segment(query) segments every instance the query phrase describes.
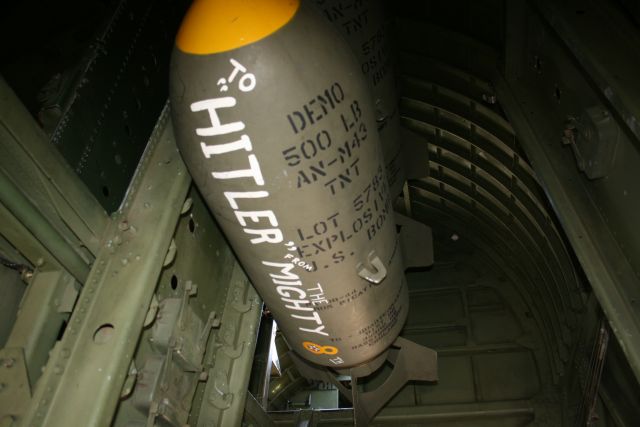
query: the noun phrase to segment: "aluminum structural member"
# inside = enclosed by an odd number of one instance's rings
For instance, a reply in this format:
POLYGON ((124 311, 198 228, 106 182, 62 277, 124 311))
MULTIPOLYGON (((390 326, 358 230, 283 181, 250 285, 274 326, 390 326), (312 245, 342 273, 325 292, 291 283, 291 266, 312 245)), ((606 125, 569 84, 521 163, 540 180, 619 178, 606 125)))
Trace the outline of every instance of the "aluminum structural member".
POLYGON ((403 366, 401 380, 390 381, 397 390, 409 379, 436 380, 436 353, 397 337, 408 313, 408 293, 386 172, 369 89, 349 46, 313 5, 295 0, 245 1, 199 0, 192 5, 178 34, 172 60, 170 98, 178 147, 197 185, 247 273, 268 306, 293 351, 297 354, 303 375, 317 377, 329 372, 318 365, 351 374, 357 418, 365 424, 393 393, 384 390, 382 403, 367 406, 366 395, 355 396, 357 378, 375 371, 386 359, 405 365, 422 366, 415 372, 403 366), (406 363, 409 353, 420 361, 406 363))

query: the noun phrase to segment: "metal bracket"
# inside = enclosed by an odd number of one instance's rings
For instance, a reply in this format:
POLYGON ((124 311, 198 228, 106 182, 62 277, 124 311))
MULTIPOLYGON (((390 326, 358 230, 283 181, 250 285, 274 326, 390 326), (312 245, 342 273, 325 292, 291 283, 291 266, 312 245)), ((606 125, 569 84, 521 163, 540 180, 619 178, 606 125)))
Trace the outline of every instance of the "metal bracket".
POLYGON ((138 376, 138 371, 135 364, 135 360, 131 360, 131 364, 120 395, 120 398, 123 399, 129 396, 132 392, 136 384, 138 376))
POLYGON ((387 360, 395 366, 390 375, 383 384, 374 390, 362 393, 358 391, 357 383, 358 377, 352 375, 352 399, 354 411, 354 426, 366 426, 383 406, 406 384, 410 381, 425 381, 438 382, 437 363, 437 353, 433 350, 417 344, 399 336, 387 353, 387 360))
POLYGON ((337 388, 342 395, 350 401, 352 400, 351 390, 340 382, 327 368, 317 365, 311 363, 301 357, 293 351, 290 351, 289 355, 294 362, 299 373, 305 378, 330 383, 337 387, 337 388))
POLYGON ((255 397, 248 391, 246 396, 245 411, 245 420, 250 419, 249 426, 274 427, 275 425, 273 421, 265 411, 263 407, 259 404, 255 397))
POLYGON ((562 139, 563 145, 570 145, 574 154, 578 168, 582 172, 591 180, 606 177, 614 163, 616 150, 618 144, 620 129, 615 120, 608 111, 597 107, 592 107, 586 109, 580 117, 568 117, 565 123, 562 139))
POLYGON ((163 267, 166 267, 172 263, 175 258, 177 251, 177 246, 175 240, 176 239, 172 239, 169 246, 168 250, 165 256, 165 258, 163 262, 163 267))
POLYGON ((437 352, 431 349, 417 344, 399 336, 386 353, 368 364, 355 367, 348 370, 351 377, 351 387, 349 388, 342 384, 329 369, 312 364, 303 359, 292 351, 291 356, 300 374, 307 378, 330 383, 336 386, 340 392, 353 403, 355 426, 366 426, 383 406, 406 384, 410 381, 438 382, 437 363, 437 352), (386 360, 394 366, 392 372, 383 384, 373 390, 365 392, 358 391, 358 379, 376 371, 386 360))
POLYGON ((370 282, 374 284, 378 284, 382 282, 385 278, 387 274, 387 270, 382 261, 375 253, 375 251, 371 251, 368 255, 368 260, 370 264, 374 268, 373 272, 364 266, 363 263, 358 263, 356 267, 359 276, 370 282))

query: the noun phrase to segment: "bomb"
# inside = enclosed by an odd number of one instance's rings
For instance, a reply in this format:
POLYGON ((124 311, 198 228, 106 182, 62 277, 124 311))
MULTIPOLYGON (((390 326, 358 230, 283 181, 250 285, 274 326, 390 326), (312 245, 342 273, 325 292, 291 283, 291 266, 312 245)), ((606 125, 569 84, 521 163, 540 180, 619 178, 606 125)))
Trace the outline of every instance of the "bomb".
POLYGON ((255 288, 266 302, 291 348, 303 358, 316 364, 342 369, 366 364, 387 350, 399 334, 407 315, 408 295, 383 156, 369 87, 349 46, 312 5, 291 0, 197 0, 187 13, 177 37, 171 65, 170 102, 177 145, 194 180, 255 288))

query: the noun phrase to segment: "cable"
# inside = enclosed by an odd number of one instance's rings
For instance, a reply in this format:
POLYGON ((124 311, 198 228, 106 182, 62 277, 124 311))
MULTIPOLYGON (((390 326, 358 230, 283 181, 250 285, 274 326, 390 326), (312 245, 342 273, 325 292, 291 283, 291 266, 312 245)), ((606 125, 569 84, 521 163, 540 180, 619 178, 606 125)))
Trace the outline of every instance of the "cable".
POLYGON ((22 275, 23 275, 28 272, 32 272, 32 270, 29 266, 22 264, 14 262, 0 255, 0 264, 4 266, 17 271, 22 275))

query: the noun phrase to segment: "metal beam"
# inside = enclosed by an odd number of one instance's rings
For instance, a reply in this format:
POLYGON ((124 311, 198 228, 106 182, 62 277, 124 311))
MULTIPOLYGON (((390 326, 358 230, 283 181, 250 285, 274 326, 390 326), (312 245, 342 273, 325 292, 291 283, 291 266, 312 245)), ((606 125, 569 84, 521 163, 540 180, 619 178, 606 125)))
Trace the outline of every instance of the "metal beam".
POLYGON ((67 243, 62 235, 53 227, 48 219, 42 215, 40 211, 29 201, 25 195, 4 173, 0 171, 0 201, 36 238, 58 261, 67 270, 79 281, 83 283, 89 272, 89 268, 87 262, 67 243))
POLYGON ((539 137, 528 122, 520 104, 505 81, 498 81, 496 87, 499 97, 520 137, 521 142, 540 177, 543 185, 548 193, 565 232, 614 331, 623 348, 636 377, 640 380, 640 318, 632 305, 638 298, 632 296, 638 293, 640 283, 631 266, 620 249, 603 218, 592 204, 589 196, 571 168, 567 168, 563 162, 546 152, 544 138, 539 137))
POLYGON ((602 95, 622 119, 622 122, 635 137, 635 146, 640 148, 640 88, 637 81, 640 64, 640 57, 637 53, 640 48, 640 38, 636 27, 630 24, 629 16, 624 16, 624 12, 608 3, 595 0, 568 0, 564 1, 536 0, 536 5, 554 31, 559 36, 602 95), (606 29, 606 38, 603 32, 594 29, 606 29))
POLYGON ((275 425, 269 416, 251 393, 247 392, 245 408, 245 420, 247 420, 249 427, 255 426, 264 427, 271 427, 275 426, 275 425))
POLYGON ((554 2, 532 1, 511 1, 507 5, 507 44, 505 54, 505 69, 494 80, 498 97, 550 201, 598 300, 603 309, 636 377, 640 381, 640 317, 636 305, 640 298, 640 233, 637 226, 638 194, 640 187, 640 173, 637 168, 640 152, 633 126, 640 118, 640 103, 632 96, 620 95, 621 90, 633 86, 631 75, 636 75, 640 71, 635 38, 620 44, 613 42, 629 29, 627 23, 610 20, 612 6, 605 3, 586 2, 574 9, 571 1, 558 7, 572 12, 559 14, 554 2), (575 159, 571 149, 563 145, 562 136, 578 139, 584 152, 591 156, 587 163, 607 165, 604 173, 595 177, 575 159), (615 138, 596 127, 591 134, 573 126, 572 119, 584 124, 593 110, 622 130, 615 138), (586 34, 582 19, 597 23, 601 28, 611 28, 610 38, 595 40, 596 34, 586 34), (603 78, 613 85, 608 89, 600 86, 603 78), (595 149, 609 146, 613 147, 603 154, 595 149), (609 77, 620 72, 620 80, 609 77))
POLYGON ((81 254, 84 247, 94 256, 97 252, 102 236, 108 222, 108 217, 105 211, 52 144, 3 78, 0 75, 0 148, 2 152, 0 159, 0 170, 4 171, 21 193, 28 196, 32 204, 46 217, 53 221, 53 225, 75 251, 81 254))
MULTIPOLYGON (((371 422, 375 425, 386 425, 395 426, 413 424, 424 424, 431 423, 435 424, 470 425, 486 425, 490 422, 504 421, 508 419, 517 420, 521 423, 516 425, 526 425, 534 419, 535 413, 534 408, 529 401, 517 400, 509 401, 457 404, 404 407, 391 407, 383 409, 371 422)), ((333 410, 314 410, 312 418, 315 425, 325 425, 329 426, 342 425, 351 425, 353 418, 353 411, 350 407, 333 410)), ((291 426, 300 411, 268 412, 275 425, 291 426)))
POLYGON ((36 271, 27 290, 19 309, 15 323, 6 344, 6 348, 17 348, 22 349, 31 386, 34 386, 41 373, 41 369, 47 362, 49 351, 55 344, 64 321, 68 319, 69 315, 77 296, 74 279, 65 271, 52 270, 54 271, 36 271), (67 295, 66 302, 64 297, 65 293, 67 295))
POLYGON ((190 182, 190 177, 175 147, 168 109, 165 108, 156 127, 122 206, 107 231, 108 238, 100 250, 63 337, 56 345, 34 395, 33 403, 22 421, 22 425, 72 426, 102 426, 110 424, 141 333, 147 312, 190 182), (74 410, 69 410, 68 402, 73 402, 74 410))

